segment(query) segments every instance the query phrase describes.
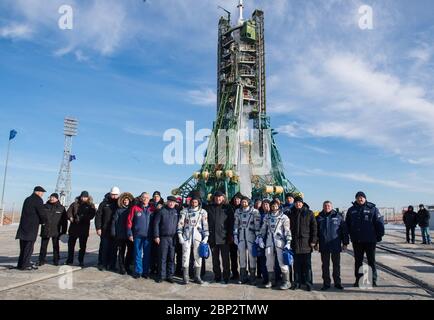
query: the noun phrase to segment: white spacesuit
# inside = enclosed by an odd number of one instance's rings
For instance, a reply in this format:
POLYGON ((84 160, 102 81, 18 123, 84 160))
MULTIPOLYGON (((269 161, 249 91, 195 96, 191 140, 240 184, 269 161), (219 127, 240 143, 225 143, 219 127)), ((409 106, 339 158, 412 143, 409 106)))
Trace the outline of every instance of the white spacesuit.
POLYGON ((249 265, 250 281, 253 285, 256 280, 256 270, 257 260, 252 253, 252 248, 255 243, 260 231, 261 217, 259 211, 250 206, 246 208, 240 208, 235 211, 234 232, 234 241, 238 248, 240 267, 240 283, 248 283, 247 274, 247 267, 249 265))
POLYGON ((186 208, 181 211, 177 230, 179 242, 182 246, 182 255, 183 277, 184 283, 188 284, 189 272, 189 267, 191 251, 193 248, 195 277, 195 282, 201 284, 202 282, 200 275, 202 263, 202 259, 199 255, 199 247, 200 243, 207 243, 209 234, 207 212, 199 206, 194 208, 192 207, 186 208))
POLYGON ((273 284, 275 262, 276 256, 282 273, 283 283, 280 289, 289 289, 289 270, 289 266, 284 264, 283 255, 283 251, 285 248, 289 249, 291 241, 290 220, 280 209, 275 211, 271 211, 264 219, 260 233, 258 243, 261 248, 265 248, 266 263, 269 276, 269 281, 266 285, 267 288, 271 288, 273 284))

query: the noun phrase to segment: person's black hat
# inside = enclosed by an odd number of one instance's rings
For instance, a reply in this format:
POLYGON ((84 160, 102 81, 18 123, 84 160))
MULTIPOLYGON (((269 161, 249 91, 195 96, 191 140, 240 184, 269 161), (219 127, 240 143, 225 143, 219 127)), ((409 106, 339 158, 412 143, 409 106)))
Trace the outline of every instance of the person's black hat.
POLYGON ((287 193, 285 196, 285 198, 291 197, 294 198, 294 194, 292 193, 287 193))
POLYGON ((409 207, 408 205, 408 210, 414 210, 414 208, 411 204, 409 207))
POLYGON ((161 197, 161 193, 158 191, 154 191, 153 195, 151 196, 154 197, 157 195, 161 197))
POLYGON ((58 201, 59 199, 59 194, 57 193, 53 193, 49 196, 51 197, 55 197, 58 201))
POLYGON ((301 196, 297 196, 294 198, 294 202, 304 202, 302 197, 301 196))
POLYGON ((362 197, 366 199, 367 198, 364 192, 360 191, 356 193, 355 198, 357 198, 361 196, 362 197))
POLYGON ((243 197, 243 195, 239 192, 237 192, 234 196, 233 198, 237 198, 242 199, 243 197))
POLYGON ((34 192, 46 192, 46 191, 43 187, 39 186, 37 186, 34 188, 34 192))
POLYGON ((273 205, 279 205, 279 202, 275 200, 272 200, 270 203, 270 207, 273 205))
POLYGON ((80 195, 80 197, 89 197, 89 193, 86 191, 82 191, 80 195))
POLYGON ((247 200, 249 203, 250 199, 246 196, 244 196, 240 199, 243 200, 247 200))
POLYGON ((172 201, 176 202, 179 200, 174 196, 168 196, 167 199, 167 201, 172 201))
POLYGON ((214 191, 214 197, 217 197, 224 196, 224 193, 220 191, 216 191, 215 193, 214 191))
POLYGON ((425 206, 423 204, 419 204, 419 208, 423 208, 425 206))

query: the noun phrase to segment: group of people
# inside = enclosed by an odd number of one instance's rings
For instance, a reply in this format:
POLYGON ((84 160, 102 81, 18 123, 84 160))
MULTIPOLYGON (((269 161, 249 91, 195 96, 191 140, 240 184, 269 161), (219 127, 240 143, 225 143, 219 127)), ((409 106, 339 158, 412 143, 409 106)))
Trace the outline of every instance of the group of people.
POLYGON ((422 244, 432 244, 429 229, 430 214, 423 204, 420 204, 417 212, 415 211, 413 206, 410 205, 404 213, 403 216, 403 221, 405 225, 406 229, 406 239, 407 243, 415 244, 415 229, 418 224, 421 230, 422 240, 422 244), (411 233, 411 238, 409 237, 411 233))
POLYGON ((375 204, 368 202, 363 192, 357 192, 353 205, 347 212, 346 217, 334 209, 331 201, 325 201, 321 212, 316 216, 300 196, 287 193, 283 204, 278 197, 254 201, 238 193, 229 202, 224 193, 217 191, 208 203, 202 203, 200 194, 194 193, 183 203, 180 198, 169 196, 165 202, 157 190, 151 195, 144 191, 138 198, 114 186, 96 209, 89 192, 83 191, 67 209, 60 204, 58 194, 51 194, 47 203, 43 205, 44 188, 37 186, 30 197, 25 200, 16 238, 20 240, 20 255, 17 268, 21 270, 33 270, 45 264, 48 243, 51 238, 53 245, 53 264, 59 265, 59 238, 68 234, 68 257, 65 264, 73 265, 74 261, 74 250, 78 239, 79 243, 78 263, 83 266, 91 222, 94 218, 96 232, 100 239, 98 258, 98 269, 115 271, 132 276, 136 279, 154 277, 157 282, 174 282, 174 275, 181 275, 183 284, 188 284, 191 277, 197 284, 203 284, 202 278, 205 272, 205 260, 210 252, 212 259, 214 281, 226 283, 233 279, 239 283, 257 285, 257 278, 262 278, 262 284, 264 288, 299 289, 303 284, 309 292, 313 286, 311 255, 315 249, 321 253, 323 286, 322 291, 331 288, 330 259, 333 266, 332 276, 335 288, 343 290, 340 274, 340 264, 341 252, 346 249, 351 239, 355 261, 355 286, 359 286, 365 253, 372 272, 372 285, 376 286, 377 276, 375 261, 376 243, 382 240, 384 233, 384 221, 375 204), (38 264, 34 265, 30 261, 39 228, 41 223, 41 247, 38 264))

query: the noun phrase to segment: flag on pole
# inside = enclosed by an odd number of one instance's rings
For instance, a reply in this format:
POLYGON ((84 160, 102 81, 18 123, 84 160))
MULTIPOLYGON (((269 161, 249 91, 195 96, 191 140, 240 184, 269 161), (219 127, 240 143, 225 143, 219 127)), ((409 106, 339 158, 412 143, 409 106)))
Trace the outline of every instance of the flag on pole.
POLYGON ((16 136, 17 135, 17 131, 15 130, 11 130, 10 133, 9 140, 13 140, 16 136))
POLYGON ((76 156, 74 155, 70 155, 70 160, 68 161, 73 162, 71 161, 76 160, 76 156))

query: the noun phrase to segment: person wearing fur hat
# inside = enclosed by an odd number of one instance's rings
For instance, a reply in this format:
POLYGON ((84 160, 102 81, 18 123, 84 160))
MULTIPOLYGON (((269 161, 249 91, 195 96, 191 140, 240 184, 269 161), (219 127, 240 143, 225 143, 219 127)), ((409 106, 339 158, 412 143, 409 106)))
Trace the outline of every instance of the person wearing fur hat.
MULTIPOLYGON (((238 263, 238 248, 234 241, 231 241, 229 246, 230 248, 230 266, 232 274, 231 280, 238 280, 239 278, 238 263)), ((234 215, 236 210, 241 206, 241 200, 243 196, 240 192, 237 192, 232 198, 230 202, 230 206, 232 211, 232 215, 234 215)))
POLYGON ((193 251, 194 263, 194 281, 199 284, 202 284, 201 275, 202 259, 199 255, 199 244, 208 242, 209 233, 208 224, 208 218, 206 210, 202 209, 201 204, 201 200, 196 195, 191 199, 189 207, 182 210, 180 214, 180 218, 178 223, 177 230, 179 242, 182 246, 183 250, 183 283, 188 285, 189 279, 189 268, 191 251, 193 251))
POLYGON ((303 200, 302 196, 296 196, 294 200, 294 206, 290 211, 289 216, 292 239, 291 244, 291 248, 294 253, 294 281, 290 288, 293 290, 300 288, 302 284, 306 284, 306 290, 311 292, 313 285, 313 278, 311 260, 311 254, 317 242, 317 226, 314 214, 303 200))
POLYGON ((283 282, 280 287, 281 290, 286 290, 290 288, 290 277, 289 266, 284 264, 283 259, 283 249, 290 249, 290 244, 292 240, 290 226, 290 220, 279 207, 279 203, 273 200, 270 204, 271 212, 264 218, 264 222, 260 231, 258 243, 261 248, 265 249, 268 275, 268 281, 265 287, 270 289, 276 283, 273 283, 274 277, 275 262, 276 258, 282 273, 283 282))
POLYGON ((372 286, 377 286, 377 275, 375 257, 376 243, 381 241, 384 234, 384 223, 383 218, 375 204, 367 201, 366 194, 360 190, 355 196, 355 200, 352 207, 348 209, 346 217, 346 222, 353 248, 355 261, 355 276, 356 280, 353 287, 359 287, 359 281, 363 276, 361 270, 365 253, 367 258, 368 264, 372 271, 372 286))
POLYGON ((250 204, 250 199, 247 197, 243 197, 241 201, 241 207, 235 211, 234 224, 234 243, 238 246, 238 250, 240 266, 240 279, 239 283, 242 284, 249 282, 247 275, 247 267, 249 267, 250 279, 250 284, 254 285, 256 282, 256 269, 257 259, 253 255, 253 246, 260 232, 260 221, 261 219, 259 211, 253 208, 250 204))
POLYGON ((119 269, 119 274, 131 274, 131 268, 133 249, 133 243, 128 240, 127 231, 127 221, 130 209, 133 203, 134 197, 131 193, 125 192, 119 196, 118 201, 118 208, 115 212, 113 216, 111 228, 111 235, 115 240, 115 255, 118 259, 119 269))
POLYGON ((50 238, 51 238, 53 247, 53 264, 57 266, 59 263, 60 254, 59 243, 59 237, 67 232, 68 221, 65 207, 60 203, 59 199, 59 195, 57 193, 53 193, 47 202, 44 206, 46 210, 46 222, 42 225, 41 230, 41 244, 38 264, 36 265, 41 266, 46 263, 46 259, 47 249, 50 238))
POLYGON ((83 191, 73 204, 68 208, 67 215, 70 222, 69 230, 68 249, 68 256, 66 264, 73 265, 75 245, 78 238, 80 247, 78 260, 81 267, 84 267, 84 258, 86 251, 87 241, 89 236, 90 222, 95 216, 96 212, 96 209, 94 204, 92 198, 87 191, 83 191))

